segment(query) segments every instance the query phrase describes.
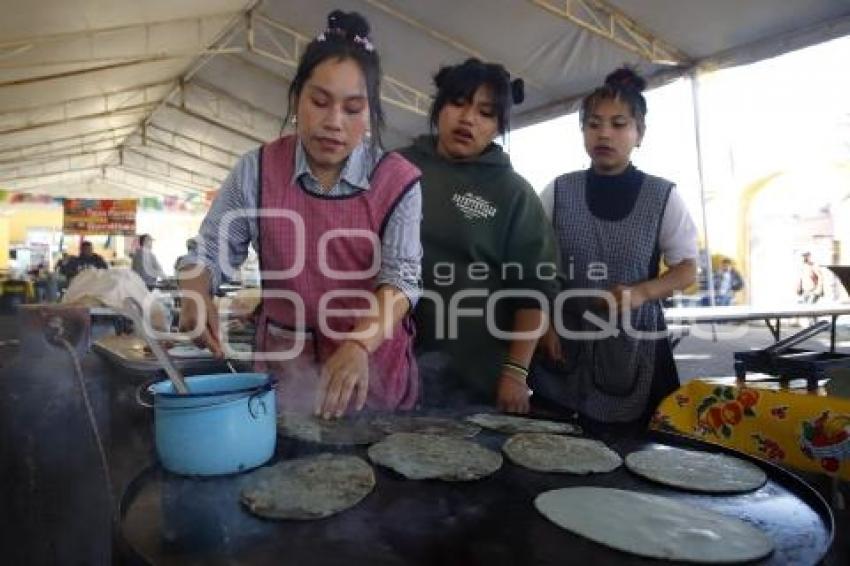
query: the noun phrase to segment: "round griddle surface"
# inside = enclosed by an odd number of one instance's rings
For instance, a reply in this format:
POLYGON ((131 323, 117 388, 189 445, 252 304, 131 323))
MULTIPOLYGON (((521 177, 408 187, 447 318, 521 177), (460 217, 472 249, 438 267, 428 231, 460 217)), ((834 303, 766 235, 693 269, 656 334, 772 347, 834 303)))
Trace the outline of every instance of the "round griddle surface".
MULTIPOLYGON (((762 529, 777 546, 772 556, 756 564, 815 564, 828 552, 834 529, 831 511, 819 495, 794 475, 763 461, 684 437, 662 433, 646 433, 631 437, 595 430, 590 436, 603 440, 623 457, 632 451, 662 445, 729 453, 757 463, 768 473, 768 482, 755 492, 739 495, 706 495, 679 491, 641 479, 623 467, 611 473, 585 476, 540 473, 518 467, 506 459, 502 469, 486 479, 465 483, 408 480, 382 467, 375 467, 376 487, 358 506, 338 515, 317 521, 267 521, 254 517, 239 504, 239 493, 246 475, 207 479, 184 478, 172 475, 155 466, 145 471, 130 485, 122 500, 122 536, 137 558, 152 564, 172 565, 207 564, 380 565, 558 565, 566 563, 587 564, 660 564, 653 561, 618 552, 558 528, 534 510, 533 500, 539 493, 555 488, 588 485, 618 488, 663 495, 742 519, 762 529)), ((327 451, 328 447, 281 438, 276 460, 327 451)), ((498 450, 507 436, 483 431, 474 441, 498 450)), ((335 451, 365 456, 365 448, 344 447, 335 451)))

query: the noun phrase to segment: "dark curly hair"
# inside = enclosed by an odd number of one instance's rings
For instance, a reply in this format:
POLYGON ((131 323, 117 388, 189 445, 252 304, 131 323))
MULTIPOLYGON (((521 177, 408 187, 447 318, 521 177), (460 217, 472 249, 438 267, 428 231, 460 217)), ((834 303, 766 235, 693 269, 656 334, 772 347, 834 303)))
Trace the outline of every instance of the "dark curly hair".
POLYGON ((433 79, 438 90, 430 111, 430 122, 433 127, 437 127, 440 112, 447 103, 460 100, 471 101, 480 85, 487 85, 492 89, 499 133, 504 134, 509 128, 509 120, 510 110, 513 104, 520 104, 524 99, 524 82, 520 79, 511 80, 508 72, 503 65, 492 63, 485 63, 476 58, 471 58, 458 65, 441 67, 433 79))
POLYGON ((638 131, 642 135, 645 131, 645 119, 647 112, 647 104, 642 92, 647 86, 646 80, 642 77, 631 67, 624 66, 617 69, 606 77, 604 85, 596 89, 583 99, 580 111, 580 122, 583 128, 589 116, 598 103, 604 100, 619 100, 626 104, 637 124, 638 131))
POLYGON ((316 66, 332 58, 338 61, 352 60, 357 63, 365 78, 370 118, 372 147, 381 147, 381 132, 385 122, 380 96, 381 69, 379 56, 369 40, 370 26, 366 19, 358 13, 335 10, 328 15, 326 30, 308 44, 300 60, 288 93, 288 109, 284 122, 284 127, 293 115, 303 88, 316 66))

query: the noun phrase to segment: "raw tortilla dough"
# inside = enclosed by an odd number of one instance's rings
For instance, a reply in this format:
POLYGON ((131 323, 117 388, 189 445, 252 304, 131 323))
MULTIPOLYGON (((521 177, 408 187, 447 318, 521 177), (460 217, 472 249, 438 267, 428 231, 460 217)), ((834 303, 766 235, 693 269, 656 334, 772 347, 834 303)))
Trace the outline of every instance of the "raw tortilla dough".
POLYGON ((723 454, 715 454, 671 447, 661 449, 649 449, 631 453, 625 459, 627 468, 637 474, 653 481, 675 487, 693 491, 713 493, 740 493, 756 490, 766 483, 767 475, 755 464, 723 454))
POLYGON ((773 542, 760 530, 741 520, 701 508, 690 503, 681 503, 664 497, 615 489, 592 487, 560 488, 540 494, 534 503, 539 512, 560 527, 609 547, 640 556, 685 562, 722 564, 756 560, 769 555, 773 549, 773 542))
POLYGON ((373 424, 388 434, 407 432, 448 436, 459 438, 472 438, 480 432, 481 428, 475 424, 448 418, 398 414, 390 414, 373 418, 373 424))
POLYGON ((353 507, 371 492, 375 484, 375 478, 371 466, 359 457, 324 453, 314 456, 282 462, 270 467, 259 469, 246 478, 247 485, 241 491, 241 502, 253 513, 264 518, 277 519, 318 519, 327 517, 353 507))
POLYGON ((528 433, 577 434, 581 434, 581 430, 578 426, 568 423, 497 414, 480 413, 466 418, 466 420, 479 426, 507 434, 528 433))
POLYGON ((388 467, 410 479, 439 479, 449 481, 466 481, 480 479, 497 471, 502 466, 502 455, 470 441, 444 436, 413 433, 396 433, 369 448, 368 453, 370 460, 374 463, 388 467))
POLYGON ((548 472, 564 472, 576 474, 601 473, 609 472, 619 467, 622 463, 620 456, 601 442, 595 440, 550 434, 530 433, 513 435, 504 444, 502 449, 512 462, 535 471, 548 472))
POLYGON ((310 415, 289 412, 281 414, 278 418, 278 429, 281 434, 298 439, 322 444, 343 445, 369 445, 381 440, 387 435, 382 429, 374 425, 371 418, 366 416, 345 417, 333 420, 326 420, 310 415))

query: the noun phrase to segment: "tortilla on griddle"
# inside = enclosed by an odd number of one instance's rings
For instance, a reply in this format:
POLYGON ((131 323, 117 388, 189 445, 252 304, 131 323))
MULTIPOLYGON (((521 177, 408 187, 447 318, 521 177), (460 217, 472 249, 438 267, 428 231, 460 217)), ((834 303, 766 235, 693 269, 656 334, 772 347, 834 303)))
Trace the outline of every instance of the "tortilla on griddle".
POLYGON ((530 433, 575 434, 581 434, 581 429, 576 425, 568 423, 499 414, 480 413, 465 418, 467 421, 482 427, 507 434, 530 433))
POLYGON ((726 455, 688 450, 672 447, 666 447, 662 449, 649 449, 631 453, 625 459, 627 468, 633 472, 652 481, 687 490, 710 493, 741 493, 756 490, 767 482, 767 475, 756 465, 746 461, 726 455))
POLYGON ((449 418, 396 414, 390 414, 373 418, 373 424, 389 435, 402 432, 439 435, 460 438, 472 438, 480 432, 481 428, 474 424, 449 418))
POLYGON ((502 465, 502 456, 497 452, 490 450, 470 441, 440 435, 412 433, 395 433, 368 448, 368 456, 372 462, 392 469, 409 479, 439 479, 447 481, 469 481, 483 478, 497 471, 502 465))
POLYGON ((374 425, 371 417, 360 415, 331 420, 326 420, 315 416, 296 413, 287 412, 280 415, 278 419, 278 430, 282 435, 306 441, 323 444, 340 445, 368 445, 379 441, 385 437, 386 433, 380 428, 374 425))
POLYGON ((680 503, 670 498, 616 489, 593 487, 576 487, 552 490, 539 495, 533 503, 539 512, 560 527, 614 549, 645 557, 687 562, 723 564, 755 560, 769 555, 773 549, 773 542, 758 529, 739 519, 727 516, 688 503, 680 503))
POLYGON ((575 474, 606 473, 618 468, 622 463, 620 456, 601 442, 595 440, 550 434, 530 433, 513 435, 504 444, 501 450, 516 464, 539 472, 563 472, 575 474))
POLYGON ((318 455, 282 462, 270 467, 259 469, 246 478, 247 485, 241 490, 241 502, 253 513, 261 517, 272 519, 318 519, 327 517, 348 509, 356 505, 371 492, 375 484, 374 472, 368 463, 356 456, 325 453, 318 455))

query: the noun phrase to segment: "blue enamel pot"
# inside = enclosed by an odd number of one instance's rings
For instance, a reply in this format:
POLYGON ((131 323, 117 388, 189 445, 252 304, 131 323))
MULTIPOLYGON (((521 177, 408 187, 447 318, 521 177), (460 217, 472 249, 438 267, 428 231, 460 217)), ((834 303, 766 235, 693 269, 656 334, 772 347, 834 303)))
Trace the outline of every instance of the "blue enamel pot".
POLYGON ((190 376, 185 379, 190 393, 181 395, 175 392, 173 384, 167 380, 155 383, 147 389, 154 401, 156 451, 164 468, 176 474, 209 476, 237 473, 255 468, 267 462, 274 454, 276 442, 276 413, 275 382, 269 375, 261 373, 226 373, 220 374, 190 376))

